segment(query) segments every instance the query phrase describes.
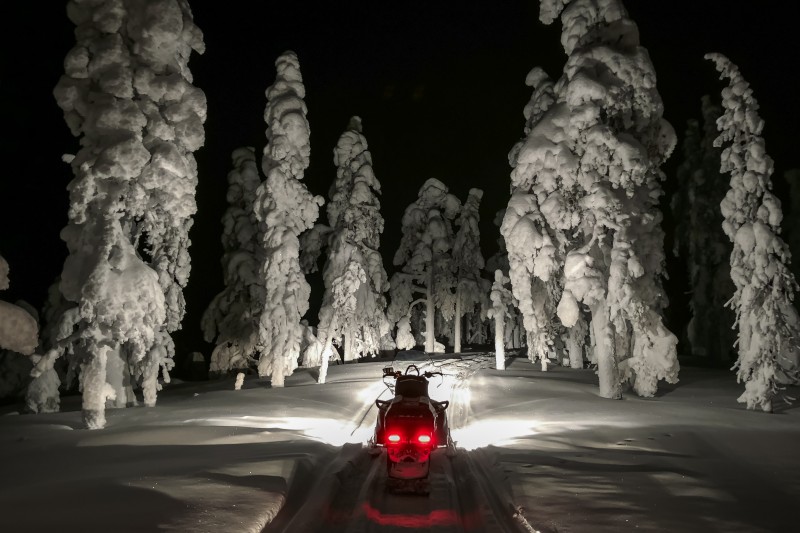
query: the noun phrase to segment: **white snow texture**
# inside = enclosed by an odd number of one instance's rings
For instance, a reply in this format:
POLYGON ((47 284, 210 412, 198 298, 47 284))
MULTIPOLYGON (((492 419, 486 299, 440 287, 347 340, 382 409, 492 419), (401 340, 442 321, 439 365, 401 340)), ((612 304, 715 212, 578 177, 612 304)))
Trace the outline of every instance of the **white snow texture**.
POLYGON ((259 356, 258 371, 260 377, 270 377, 273 387, 282 387, 286 376, 290 375, 298 365, 304 328, 300 320, 308 309, 310 289, 301 268, 299 259, 300 245, 298 236, 314 225, 324 201, 321 197, 312 195, 301 181, 309 162, 310 150, 309 125, 306 117, 305 92, 297 56, 294 52, 286 51, 276 61, 277 76, 275 82, 266 90, 267 104, 264 114, 268 142, 262 158, 262 169, 266 178, 256 191, 255 211, 261 248, 257 274, 266 283, 258 295, 259 314, 258 345, 259 356))
POLYGON ((714 145, 723 147, 720 170, 731 174, 730 188, 722 201, 723 229, 734 245, 730 258, 731 276, 736 288, 731 304, 736 314, 738 337, 737 379, 745 384, 745 390, 738 400, 750 409, 760 409, 769 412, 773 409, 772 402, 781 383, 798 382, 800 375, 800 319, 792 302, 798 285, 787 265, 792 257, 780 234, 782 215, 781 202, 771 191, 772 160, 766 152, 762 132, 764 123, 758 114, 758 104, 748 83, 734 64, 722 54, 707 54, 706 58, 714 62, 722 78, 728 80, 728 86, 722 90, 723 115, 716 121, 720 134, 714 145))
POLYGON ((659 311, 667 304, 660 280, 664 270, 663 236, 658 202, 663 174, 659 168, 675 146, 675 133, 662 117, 663 107, 656 89, 655 73, 646 50, 639 45, 638 31, 619 0, 541 1, 541 19, 548 23, 560 14, 562 25, 562 44, 568 56, 562 77, 554 84, 540 68, 532 70, 526 81, 535 91, 525 111, 525 138, 511 150, 512 193, 501 229, 508 249, 512 286, 522 312, 528 336, 529 357, 547 361, 547 353, 553 351, 558 332, 554 317, 560 312, 561 326, 569 327, 581 320, 580 303, 590 312, 594 356, 599 360, 600 396, 619 398, 623 381, 629 381, 638 395, 653 396, 660 378, 675 383, 678 372, 675 336, 664 327, 659 311))
MULTIPOLYGON (((145 405, 155 405, 160 376, 168 382, 174 348, 169 333, 179 328, 186 307, 181 289, 187 284, 190 269, 188 232, 195 212, 196 165, 192 152, 203 145, 206 102, 203 92, 193 86, 188 61, 192 50, 202 53, 204 48, 201 31, 194 25, 188 3, 176 0, 141 2, 71 0, 66 10, 75 27, 76 44, 64 60, 65 72, 53 92, 73 135, 81 137, 81 148, 75 156, 68 156, 75 177, 70 184, 69 225, 61 232, 69 251, 61 277, 61 292, 76 310, 61 314, 59 330, 65 333, 41 362, 46 366, 65 350, 79 370, 85 424, 90 428, 104 427, 106 404, 119 407, 137 403, 132 387, 141 386, 145 405)), ((28 396, 29 405, 42 406, 52 402, 58 391, 35 386, 39 397, 28 396)))

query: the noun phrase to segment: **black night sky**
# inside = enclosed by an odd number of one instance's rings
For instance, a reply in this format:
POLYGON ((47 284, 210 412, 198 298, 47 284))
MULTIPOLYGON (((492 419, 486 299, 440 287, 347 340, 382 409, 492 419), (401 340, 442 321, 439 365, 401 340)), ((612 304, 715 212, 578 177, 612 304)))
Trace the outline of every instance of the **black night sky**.
MULTIPOLYGON (((196 23, 204 33, 207 52, 189 61, 195 83, 209 98, 205 146, 195 153, 199 166, 198 209, 192 234, 192 277, 186 290, 188 309, 183 331, 175 335, 179 357, 191 351, 210 351, 200 336, 199 317, 222 285, 220 232, 231 150, 242 145, 254 145, 259 153, 265 143, 264 90, 275 80, 274 60, 288 48, 298 53, 306 87, 312 154, 305 180, 311 192, 325 196, 335 174, 331 153, 350 116, 361 115, 377 177, 383 185, 382 212, 387 224, 381 243, 387 272, 400 234, 400 216, 426 178, 437 177, 463 200, 471 186, 485 189, 481 215, 484 257, 495 253, 498 233, 491 219, 508 200, 509 172, 507 152, 523 133, 522 109, 531 95, 524 76, 536 64, 558 79, 566 58, 559 42, 560 24, 545 26, 539 22, 537 1, 276 2, 256 0, 191 0, 196 23)), ((75 153, 79 141, 71 136, 52 95, 65 55, 74 44, 73 27, 61 2, 16 1, 3 4, 1 96, 4 174, 0 180, 0 252, 10 264, 11 288, 0 295, 4 301, 25 300, 40 309, 48 287, 60 272, 67 250, 58 233, 66 224, 70 167, 60 161, 61 153, 75 153)), ((783 171, 798 166, 796 125, 800 119, 796 2, 772 0, 625 0, 655 66, 666 116, 682 139, 688 118, 699 117, 701 95, 717 96, 723 85, 704 53, 717 50, 732 59, 752 85, 766 123, 766 148, 775 161, 774 187, 784 198, 783 171)), ((671 323, 685 315, 681 266, 670 262, 671 323)), ((674 169, 680 161, 678 149, 666 166, 668 196, 674 187, 674 169)), ((310 278, 314 292, 308 321, 315 324, 320 285, 310 278)), ((664 224, 669 237, 669 215, 664 224)))

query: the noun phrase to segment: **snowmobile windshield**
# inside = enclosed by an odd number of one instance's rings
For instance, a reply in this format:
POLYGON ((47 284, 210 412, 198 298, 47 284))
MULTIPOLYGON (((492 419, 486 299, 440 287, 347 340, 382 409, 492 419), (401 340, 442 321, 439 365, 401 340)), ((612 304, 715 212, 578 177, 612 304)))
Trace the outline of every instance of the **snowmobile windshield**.
POLYGON ((423 376, 404 375, 397 378, 395 386, 395 394, 410 398, 415 397, 428 396, 428 382, 423 376))

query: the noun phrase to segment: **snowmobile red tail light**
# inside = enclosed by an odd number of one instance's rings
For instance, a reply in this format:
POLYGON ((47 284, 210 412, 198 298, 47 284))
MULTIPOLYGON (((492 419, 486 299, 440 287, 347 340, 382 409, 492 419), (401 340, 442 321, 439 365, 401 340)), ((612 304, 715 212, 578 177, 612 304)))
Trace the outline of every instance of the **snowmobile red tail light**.
POLYGON ((387 438, 387 441, 391 443, 396 443, 400 442, 401 438, 399 434, 389 434, 387 438))
POLYGON ((417 439, 419 443, 426 444, 430 443, 431 441, 431 436, 429 435, 421 434, 423 435, 419 435, 417 439))

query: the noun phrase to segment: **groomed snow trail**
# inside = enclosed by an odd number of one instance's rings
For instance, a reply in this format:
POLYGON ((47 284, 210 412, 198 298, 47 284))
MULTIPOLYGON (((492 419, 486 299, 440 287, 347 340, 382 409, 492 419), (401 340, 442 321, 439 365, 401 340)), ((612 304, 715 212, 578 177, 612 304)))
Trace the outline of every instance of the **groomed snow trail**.
MULTIPOLYGON (((393 494, 386 491, 386 452, 371 456, 366 448, 358 449, 358 444, 344 447, 339 455, 322 474, 316 487, 309 491, 307 500, 287 523, 269 525, 263 530, 297 533, 310 531, 360 533, 425 531, 438 533, 489 532, 523 532, 534 531, 516 511, 500 471, 489 456, 481 451, 469 451, 459 448, 455 457, 448 457, 443 449, 436 450, 431 457, 430 492, 429 496, 393 494)), ((401 364, 417 364, 422 372, 440 370, 447 376, 440 383, 435 376, 430 385, 431 395, 441 400, 444 393, 449 400, 448 419, 452 431, 470 422, 469 378, 480 369, 493 368, 494 354, 470 354, 460 358, 423 361, 395 361, 398 370, 401 364)), ((372 427, 375 422, 374 399, 365 401, 362 425, 372 427)))

